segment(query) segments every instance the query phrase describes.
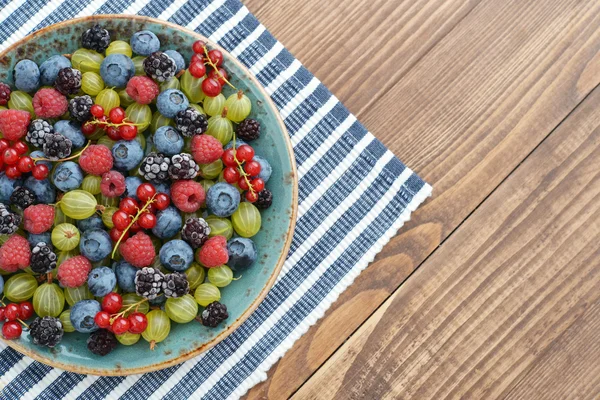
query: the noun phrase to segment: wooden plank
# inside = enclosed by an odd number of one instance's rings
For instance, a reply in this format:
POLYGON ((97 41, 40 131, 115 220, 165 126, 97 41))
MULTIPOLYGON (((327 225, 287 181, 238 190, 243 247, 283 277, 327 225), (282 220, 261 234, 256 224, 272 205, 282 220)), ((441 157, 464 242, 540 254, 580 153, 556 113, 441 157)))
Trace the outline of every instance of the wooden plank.
POLYGON ((434 185, 435 197, 413 215, 413 219, 385 248, 375 261, 339 299, 317 326, 310 330, 269 374, 269 380, 252 391, 248 398, 283 398, 294 392, 301 382, 312 374, 382 302, 500 183, 598 83, 600 35, 596 28, 600 23, 598 2, 554 1, 540 2, 503 2, 489 1, 476 8, 380 100, 361 114, 367 126, 407 163, 434 185))
MULTIPOLYGON (((515 398, 542 399, 550 397, 562 398, 554 389, 561 389, 571 397, 568 382, 548 372, 558 365, 547 366, 549 359, 568 357, 569 351, 561 343, 575 343, 582 347, 586 341, 598 352, 597 339, 588 332, 579 337, 577 325, 596 327, 600 297, 600 131, 600 89, 596 89, 590 96, 477 210, 295 395, 294 399, 363 398, 500 398, 513 391, 515 398), (546 388, 544 392, 536 392, 526 383, 533 381, 546 388)), ((586 357, 571 361, 577 371, 587 370, 581 379, 596 398, 600 381, 596 357, 586 357)))

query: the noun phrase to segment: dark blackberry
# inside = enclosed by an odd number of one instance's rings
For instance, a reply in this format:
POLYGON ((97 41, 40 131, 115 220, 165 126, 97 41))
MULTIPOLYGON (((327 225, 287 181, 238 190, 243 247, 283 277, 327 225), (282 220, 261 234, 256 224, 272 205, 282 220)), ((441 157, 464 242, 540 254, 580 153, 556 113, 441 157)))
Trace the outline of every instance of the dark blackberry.
POLYGON ((11 91, 10 86, 4 83, 0 83, 0 105, 5 107, 10 99, 10 97, 11 91))
POLYGON ((34 344, 41 346, 45 346, 52 348, 61 342, 64 332, 63 325, 59 319, 51 316, 47 316, 42 318, 38 317, 29 325, 29 334, 31 337, 34 344))
POLYGON ((208 224, 204 219, 200 218, 196 218, 192 217, 187 219, 181 233, 184 240, 194 249, 200 248, 207 240, 211 230, 208 224))
POLYGON ((145 267, 136 272, 135 282, 136 290, 136 294, 137 294, 150 300, 154 299, 160 294, 162 290, 165 277, 161 271, 152 267, 145 267))
POLYGON ((114 334, 106 329, 101 329, 91 334, 87 341, 87 346, 90 351, 94 354, 101 356, 105 356, 117 347, 117 340, 114 334))
POLYGON ((34 146, 38 148, 42 148, 45 142, 46 135, 54 133, 54 129, 52 125, 46 121, 41 119, 36 119, 30 123, 26 137, 26 141, 34 146))
POLYGON ((7 235, 11 235, 17 231, 22 220, 21 216, 17 214, 10 211, 4 204, 0 203, 0 234, 7 235))
POLYGON ((239 124, 236 130, 236 135, 241 139, 247 141, 251 141, 260 138, 260 124, 257 120, 248 118, 250 119, 246 119, 239 124))
POLYGON ((266 189, 264 189, 258 193, 258 197, 254 204, 257 208, 261 209, 265 209, 269 208, 272 204, 273 196, 272 197, 272 192, 268 189, 264 188, 266 189))
POLYGON ((82 96, 78 96, 74 98, 69 101, 69 110, 71 117, 75 119, 80 122, 85 122, 89 120, 92 116, 90 110, 94 103, 92 99, 89 95, 84 95, 82 96))
POLYGON ((163 289, 164 293, 167 298, 175 298, 182 297, 189 293, 189 289, 190 289, 186 274, 177 272, 165 275, 163 285, 163 289))
POLYGON ((47 273, 56 268, 57 260, 57 256, 49 245, 44 242, 38 242, 33 248, 31 252, 31 259, 30 264, 32 271, 39 274, 43 274, 47 273))
POLYGON ((163 154, 159 153, 151 152, 145 158, 139 168, 139 174, 143 176, 146 180, 154 182, 163 182, 169 180, 169 175, 168 171, 171 164, 171 159, 163 154))
POLYGON ((85 31, 82 35, 82 45, 84 48, 94 50, 100 53, 104 52, 108 47, 110 43, 110 35, 108 31, 99 25, 95 25, 95 26, 85 31))
POLYGON ((68 67, 60 70, 57 76, 55 83, 55 88, 60 92, 65 95, 72 95, 78 93, 81 88, 82 73, 78 70, 73 68, 68 67))
POLYGON ((18 207, 23 210, 33 204, 37 203, 37 198, 36 194, 32 191, 26 188, 27 187, 18 186, 13 192, 10 197, 10 203, 18 207))
POLYGON ((176 127, 181 134, 186 137, 191 137, 195 135, 199 135, 207 131, 208 123, 206 117, 191 106, 186 109, 178 112, 175 118, 176 127))
POLYGON ((166 54, 160 51, 158 51, 153 53, 144 60, 143 67, 146 74, 153 79, 159 82, 164 82, 169 80, 177 73, 177 67, 174 60, 166 54))
POLYGON ((71 153, 72 148, 72 144, 71 140, 60 134, 47 134, 45 137, 45 141, 43 145, 43 151, 49 160, 56 161, 68 157, 71 153))
POLYGON ((201 314, 202 324, 209 327, 215 327, 223 321, 227 319, 229 316, 227 311, 227 307, 219 302, 215 301, 207 306, 201 314))
POLYGON ((199 170, 199 166, 198 165, 190 154, 184 153, 180 153, 182 154, 175 155, 171 157, 171 165, 168 171, 170 178, 174 180, 187 180, 195 178, 198 174, 199 170))

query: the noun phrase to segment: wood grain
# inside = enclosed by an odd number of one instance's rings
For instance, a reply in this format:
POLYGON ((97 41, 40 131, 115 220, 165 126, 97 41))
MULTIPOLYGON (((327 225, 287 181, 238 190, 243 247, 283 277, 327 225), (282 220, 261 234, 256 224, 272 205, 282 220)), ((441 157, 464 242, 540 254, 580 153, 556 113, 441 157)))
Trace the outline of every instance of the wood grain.
POLYGON ((477 210, 301 389, 295 394, 294 399, 363 398, 383 399, 400 398, 438 399, 445 398, 500 398, 510 393, 516 398, 536 399, 573 397, 574 386, 586 397, 597 396, 600 385, 597 362, 598 344, 592 333, 598 324, 600 293, 600 90, 597 89, 477 210), (590 355, 570 362, 578 368, 561 377, 558 361, 583 353, 586 341, 591 346, 590 355))
MULTIPOLYGON (((477 6, 446 36, 405 73, 386 95, 359 114, 370 130, 435 187, 435 198, 415 213, 412 220, 330 310, 322 321, 307 333, 269 374, 269 380, 251 391, 248 398, 285 398, 294 392, 403 281, 522 161, 598 83, 600 35, 596 28, 600 20, 598 2, 550 1, 532 3, 516 1, 506 2, 486 1, 477 6)), ((303 46, 291 44, 291 50, 297 54, 314 39, 300 32, 297 37, 304 37, 303 46)), ((293 24, 286 9, 286 18, 274 11, 270 20, 285 19, 287 25, 293 24)), ((259 18, 270 28, 268 14, 260 14, 269 8, 269 2, 258 13, 259 18)), ((302 19, 305 31, 311 31, 316 19, 302 19)), ((352 20, 348 19, 344 28, 352 32, 352 20)), ((382 60, 388 54, 378 53, 371 58, 382 60)), ((310 1, 302 6, 310 8, 317 1, 310 1)), ((322 51, 334 51, 331 46, 322 51)))

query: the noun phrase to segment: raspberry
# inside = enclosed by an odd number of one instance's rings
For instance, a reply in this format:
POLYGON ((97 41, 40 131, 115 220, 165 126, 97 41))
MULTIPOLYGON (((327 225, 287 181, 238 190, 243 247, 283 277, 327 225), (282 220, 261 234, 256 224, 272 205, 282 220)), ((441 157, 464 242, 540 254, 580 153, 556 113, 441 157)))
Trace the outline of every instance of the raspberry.
POLYGON ((84 150, 79 159, 80 167, 87 173, 100 176, 110 171, 113 166, 113 157, 109 148, 103 145, 92 145, 84 150))
POLYGON ((101 183, 100 188, 103 195, 107 197, 117 197, 122 195, 125 191, 126 187, 125 182, 125 178, 122 174, 117 171, 112 170, 103 174, 101 183))
POLYGON ((219 235, 208 239, 198 253, 198 261, 207 268, 212 268, 220 266, 227 263, 229 260, 229 255, 227 247, 227 241, 225 237, 219 235))
POLYGON ((35 113, 39 118, 58 118, 66 112, 68 108, 68 100, 64 95, 54 88, 44 88, 36 92, 33 98, 33 105, 35 113))
POLYGON ((55 214, 55 210, 53 206, 42 204, 34 205, 27 207, 24 211, 24 229, 33 234, 40 234, 50 230, 54 222, 55 214))
POLYGON ((91 262, 85 257, 80 255, 68 259, 60 264, 58 268, 57 277, 59 281, 64 287, 73 288, 81 286, 87 282, 88 276, 92 268, 91 262))
POLYGON ((195 161, 199 164, 209 164, 218 160, 222 156, 224 151, 221 143, 219 140, 212 136, 204 134, 205 135, 196 135, 192 138, 191 151, 195 161))
POLYGON ((149 266, 153 263, 156 253, 151 239, 147 234, 140 232, 125 241, 120 247, 119 250, 125 261, 132 265, 140 268, 149 266))
POLYGON ((126 90, 127 94, 139 104, 149 104, 159 95, 160 89, 157 83, 156 83, 150 78, 146 76, 135 76, 131 78, 127 84, 126 90))
POLYGON ((6 139, 13 141, 18 140, 27 134, 28 127, 31 117, 28 111, 16 110, 11 109, 9 110, 0 111, 0 131, 6 139))
POLYGON ((197 211, 204 202, 206 197, 205 191, 200 183, 190 180, 181 180, 174 183, 171 187, 171 197, 174 205, 180 210, 184 212, 191 213, 197 211))
POLYGON ((0 248, 0 269, 9 272, 15 272, 19 269, 25 269, 30 263, 31 253, 29 243, 26 239, 18 235, 12 235, 0 248))

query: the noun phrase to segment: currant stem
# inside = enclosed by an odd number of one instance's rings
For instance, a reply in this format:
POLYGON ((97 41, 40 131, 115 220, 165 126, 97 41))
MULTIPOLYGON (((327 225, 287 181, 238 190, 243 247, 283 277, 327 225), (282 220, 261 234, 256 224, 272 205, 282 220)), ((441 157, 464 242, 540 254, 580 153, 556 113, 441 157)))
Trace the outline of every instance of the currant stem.
POLYGON ((131 309, 135 307, 137 313, 137 310, 141 304, 148 301, 148 299, 144 298, 138 302, 131 304, 125 309, 116 314, 111 315, 111 320, 110 318, 111 324, 112 324, 117 318, 122 317, 130 311, 131 311, 131 309))
POLYGON ((236 136, 234 132, 233 138, 233 142, 232 151, 234 158, 234 159, 238 166, 238 170, 240 174, 245 180, 248 186, 251 193, 255 193, 255 191, 253 187, 248 178, 249 174, 247 174, 244 170, 242 166, 242 162, 240 162, 237 158, 236 151, 237 153, 236 142, 236 136))
POLYGON ((110 127, 118 127, 127 125, 128 126, 142 126, 146 124, 140 123, 135 123, 125 120, 121 123, 118 124, 110 122, 104 121, 100 121, 96 119, 86 122, 92 125, 104 125, 110 127))
POLYGON ((122 233, 113 250, 111 257, 112 258, 114 259, 117 250, 121 242, 125 236, 126 234, 133 225, 139 218, 149 207, 155 200, 154 200, 157 193, 155 193, 146 203, 141 209, 138 209, 138 213, 136 215, 132 220, 128 226, 122 233))
POLYGON ((237 88, 226 79, 220 72, 218 68, 212 61, 209 56, 208 48, 205 45, 203 48, 207 59, 210 66, 212 67, 219 78, 224 80, 229 86, 235 90, 237 90, 237 88))

